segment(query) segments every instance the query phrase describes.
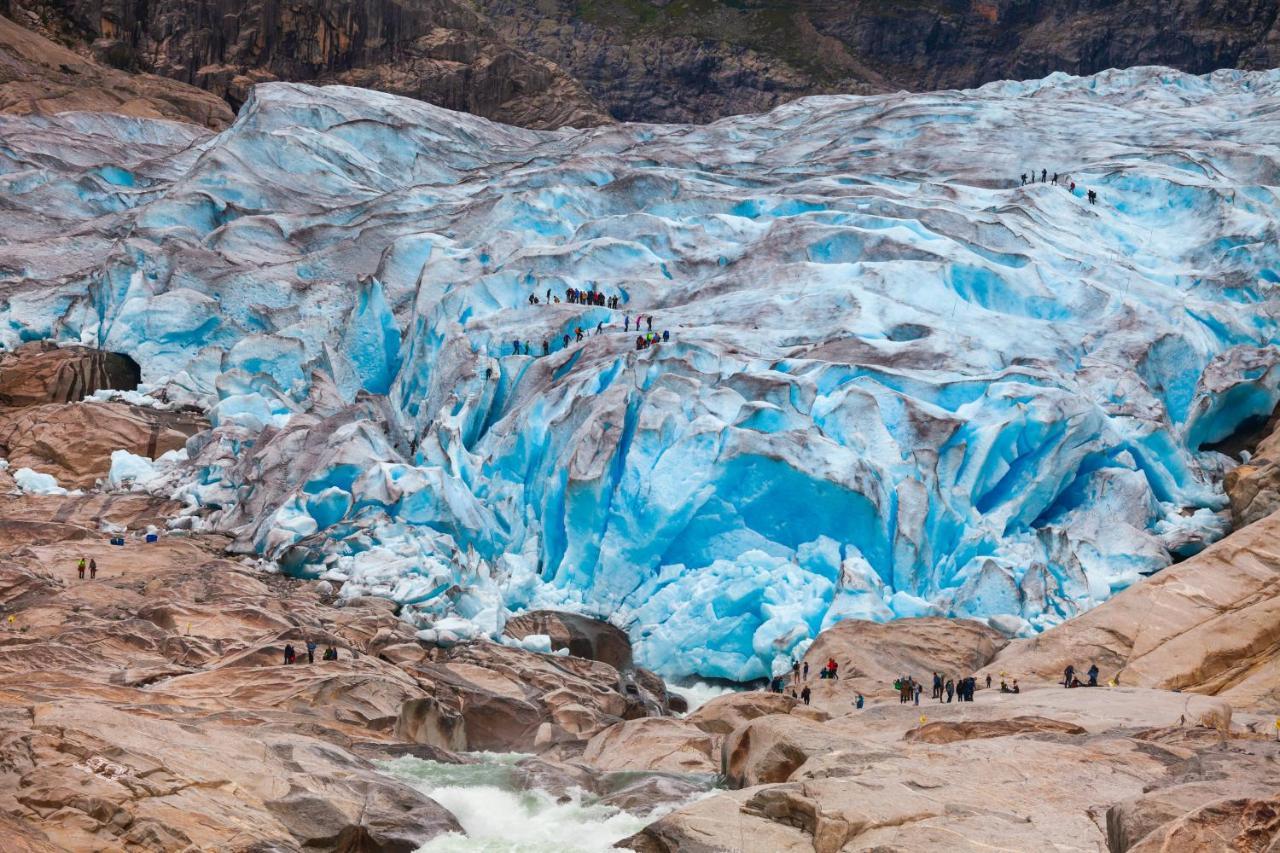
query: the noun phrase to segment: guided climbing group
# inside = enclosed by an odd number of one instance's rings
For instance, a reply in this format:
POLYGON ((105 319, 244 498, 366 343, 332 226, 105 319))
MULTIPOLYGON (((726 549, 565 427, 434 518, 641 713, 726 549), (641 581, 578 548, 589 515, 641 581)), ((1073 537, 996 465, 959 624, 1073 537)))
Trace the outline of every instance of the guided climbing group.
MULTIPOLYGON (((1060 186, 1060 174, 1055 172, 1050 179, 1047 169, 1041 169, 1038 178, 1039 183, 1048 183, 1054 186, 1060 186)), ((1037 183, 1037 173, 1033 168, 1029 173, 1025 172, 1020 175, 1020 185, 1024 186, 1037 183)), ((1086 199, 1090 205, 1096 205, 1099 197, 1095 190, 1089 189, 1086 193, 1086 199)), ((1074 196, 1076 188, 1075 181, 1070 181, 1068 187, 1069 192, 1074 196)))
MULTIPOLYGON (((654 315, 637 314, 634 318, 634 329, 637 334, 636 341, 636 350, 645 350, 657 344, 669 342, 671 338, 670 330, 653 331, 654 315)), ((601 336, 609 327, 601 320, 596 323, 593 333, 578 325, 561 336, 562 349, 567 349, 574 343, 580 343, 592 334, 601 336)), ((596 291, 579 291, 571 288, 566 291, 567 296, 572 295, 571 299, 583 299, 588 300, 605 298, 605 307, 615 308, 619 303, 619 297, 604 297, 596 291)), ((511 342, 511 354, 516 356, 533 354, 532 341, 515 338, 511 342)), ((553 347, 552 339, 544 338, 541 343, 541 354, 545 356, 550 355, 553 347)), ((623 333, 632 332, 633 318, 628 313, 624 316, 623 333)), ((530 294, 530 304, 537 304, 539 300, 536 295, 530 294)))

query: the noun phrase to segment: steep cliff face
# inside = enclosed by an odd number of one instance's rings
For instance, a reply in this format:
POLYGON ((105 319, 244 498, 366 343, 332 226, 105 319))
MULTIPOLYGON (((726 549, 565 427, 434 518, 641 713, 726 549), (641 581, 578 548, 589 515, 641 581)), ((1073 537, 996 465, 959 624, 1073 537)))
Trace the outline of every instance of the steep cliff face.
POLYGON ((218 131, 232 122, 233 114, 225 102, 209 93, 177 81, 149 74, 130 74, 92 61, 0 16, 0 113, 22 115, 52 113, 74 110, 112 112, 132 116, 186 121, 218 131))
POLYGON ((999 79, 1027 79, 1058 71, 1087 75, 1112 67, 1158 64, 1202 74, 1222 67, 1265 68, 1280 64, 1280 33, 1275 0, 1174 0, 1158 4, 1143 0, 835 0, 539 0, 478 0, 478 4, 506 38, 561 65, 618 118, 626 120, 705 121, 734 113, 765 110, 799 95, 970 87, 999 79))
POLYGON ((180 0, 7 0, 8 12, 21 23, 120 69, 150 72, 205 88, 238 108, 254 83, 279 79, 355 85, 413 97, 506 122, 530 127, 589 126, 610 120, 577 82, 552 63, 506 43, 479 12, 457 0, 310 0, 288 4, 264 0, 216 0, 194 4, 180 0))

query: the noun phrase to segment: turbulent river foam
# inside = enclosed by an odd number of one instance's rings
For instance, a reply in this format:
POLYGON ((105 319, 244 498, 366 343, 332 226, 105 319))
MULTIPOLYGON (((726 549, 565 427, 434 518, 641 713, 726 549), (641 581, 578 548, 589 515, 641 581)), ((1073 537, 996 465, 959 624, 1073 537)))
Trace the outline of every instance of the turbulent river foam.
POLYGON ((1082 611, 1225 533, 1221 477, 1236 461, 1219 444, 1271 412, 1280 396, 1277 311, 1280 72, 1195 76, 1148 68, 928 94, 813 98, 704 126, 626 126, 534 133, 366 90, 260 85, 231 128, 218 135, 164 121, 85 114, 1 118, 0 341, 78 340, 134 356, 151 399, 202 406, 216 427, 160 462, 118 453, 111 484, 174 495, 188 504, 181 526, 232 533, 237 546, 297 573, 343 581, 342 595, 389 595, 432 642, 499 634, 506 614, 536 606, 606 615, 631 632, 639 661, 669 676, 751 680, 778 670, 823 627, 848 616, 881 620, 932 613, 987 619, 1008 633, 1033 633, 1082 611), (619 297, 619 309, 566 303, 567 287, 619 297), (637 314, 671 340, 637 351, 637 314), (1061 179, 1022 186, 1018 176, 1043 169, 1061 179))
POLYGON ((452 765, 405 756, 383 764, 383 769, 420 790, 453 813, 466 832, 466 836, 448 835, 433 840, 421 848, 418 853, 597 853, 614 849, 614 843, 642 829, 653 817, 640 817, 600 803, 582 791, 572 792, 562 800, 541 789, 520 787, 512 772, 512 766, 525 755, 485 753, 471 756, 480 763, 452 765))

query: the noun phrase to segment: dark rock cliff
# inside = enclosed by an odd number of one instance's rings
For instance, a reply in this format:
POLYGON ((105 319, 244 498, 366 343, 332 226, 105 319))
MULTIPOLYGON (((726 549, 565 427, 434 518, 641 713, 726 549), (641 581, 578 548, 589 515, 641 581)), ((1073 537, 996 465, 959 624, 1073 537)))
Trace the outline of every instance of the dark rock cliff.
POLYGON ((1280 65, 1280 0, 737 0, 307 0, 305 0, 0 0, 0 12, 115 69, 150 72, 205 88, 238 107, 254 82, 275 79, 358 85, 400 94, 534 128, 597 124, 610 119, 703 122, 729 114, 764 110, 801 95, 972 87, 997 79, 1040 77, 1055 70, 1087 75, 1110 67, 1159 64, 1199 73, 1226 67, 1261 68, 1280 65))
POLYGON ((413 97, 509 123, 535 127, 588 126, 609 120, 578 83, 552 63, 504 42, 482 15, 460 0, 201 0, 0 0, 0 11, 115 68, 148 72, 200 86, 239 106, 254 83, 275 79, 356 85, 413 97))
POLYGON ((993 80, 1038 78, 1056 70, 1087 75, 1111 67, 1157 64, 1202 73, 1225 67, 1266 68, 1280 65, 1280 0, 809 0, 541 0, 478 0, 479 6, 506 38, 559 64, 578 79, 617 118, 627 120, 706 121, 731 113, 766 109, 804 94, 973 87, 993 80))

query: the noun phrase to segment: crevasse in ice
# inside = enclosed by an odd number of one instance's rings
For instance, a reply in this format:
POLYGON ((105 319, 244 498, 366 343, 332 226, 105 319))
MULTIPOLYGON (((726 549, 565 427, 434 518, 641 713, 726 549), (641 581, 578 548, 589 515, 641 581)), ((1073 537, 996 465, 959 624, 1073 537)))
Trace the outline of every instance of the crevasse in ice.
POLYGON ((1192 76, 1150 68, 929 94, 814 98, 705 126, 623 126, 535 133, 364 90, 260 85, 231 128, 217 136, 167 122, 108 116, 0 117, 2 343, 41 338, 88 342, 135 356, 151 396, 205 406, 216 427, 155 465, 121 454, 111 485, 173 492, 189 505, 181 525, 232 532, 240 549, 343 582, 343 595, 392 595, 429 640, 496 634, 510 611, 545 605, 604 615, 631 631, 641 661, 668 674, 749 680, 785 665, 789 654, 834 620, 942 613, 987 618, 1008 631, 1034 632, 1088 607, 1225 532, 1220 475, 1234 463, 1214 446, 1277 405, 1280 72, 1192 76), (567 287, 621 297, 618 310, 563 302, 567 287), (672 340, 637 352, 637 314, 672 340))

